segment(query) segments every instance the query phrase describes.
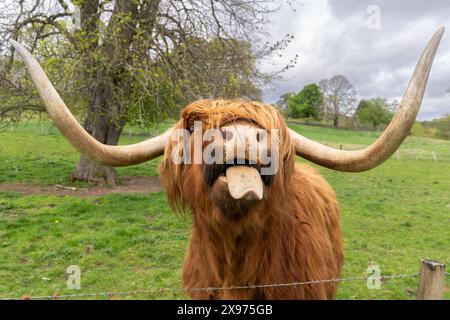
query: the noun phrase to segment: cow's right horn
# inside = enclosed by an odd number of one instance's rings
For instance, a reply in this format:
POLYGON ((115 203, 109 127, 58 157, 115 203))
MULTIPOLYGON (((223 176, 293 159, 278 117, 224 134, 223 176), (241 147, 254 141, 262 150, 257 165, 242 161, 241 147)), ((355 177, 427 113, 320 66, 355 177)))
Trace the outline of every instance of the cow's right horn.
POLYGON ((426 85, 435 54, 445 29, 442 26, 434 35, 424 50, 396 113, 389 125, 379 138, 369 146, 363 149, 354 151, 338 150, 324 145, 309 139, 291 130, 290 135, 298 155, 319 165, 339 171, 356 172, 367 171, 381 164, 393 154, 399 147, 408 135, 414 123, 421 104, 426 85))

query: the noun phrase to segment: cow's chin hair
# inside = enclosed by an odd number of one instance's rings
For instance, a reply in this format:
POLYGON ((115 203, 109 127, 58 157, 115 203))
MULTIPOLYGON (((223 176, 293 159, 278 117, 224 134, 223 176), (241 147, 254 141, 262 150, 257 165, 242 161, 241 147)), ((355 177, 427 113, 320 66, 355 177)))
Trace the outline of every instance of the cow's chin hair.
MULTIPOLYGON (((232 197, 229 192, 228 187, 226 182, 218 178, 214 183, 209 190, 209 199, 213 205, 220 209, 221 212, 224 217, 234 220, 239 220, 243 218, 248 214, 250 210, 256 206, 261 206, 265 200, 264 198, 261 200, 250 201, 237 200, 232 197)), ((266 192, 266 186, 264 186, 264 195, 266 192)))

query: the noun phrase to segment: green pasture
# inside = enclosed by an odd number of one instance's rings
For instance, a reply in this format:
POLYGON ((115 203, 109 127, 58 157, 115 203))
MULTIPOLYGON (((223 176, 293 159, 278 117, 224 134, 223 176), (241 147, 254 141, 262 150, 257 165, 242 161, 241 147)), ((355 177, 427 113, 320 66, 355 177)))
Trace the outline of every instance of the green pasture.
MULTIPOLYGON (((181 288, 181 268, 189 237, 189 217, 174 214, 168 206, 164 193, 144 194, 113 194, 99 197, 81 198, 66 196, 23 195, 13 192, 0 192, 0 297, 21 297, 26 294, 34 296, 46 295, 141 290, 165 288, 181 288), (81 269, 81 290, 66 289, 66 267, 77 264, 81 269)), ((341 173, 318 168, 338 194, 342 210, 341 219, 345 242, 345 264, 343 277, 364 277, 369 264, 379 264, 382 275, 409 274, 418 273, 421 258, 435 259, 450 265, 450 141, 415 138, 408 138, 397 155, 379 167, 367 173, 341 173)), ((44 185, 63 184, 70 185, 68 177, 79 157, 77 153, 52 126, 46 123, 32 123, 0 132, 0 183, 28 183, 44 185)), ((340 283, 338 299, 414 299, 418 278, 402 278, 383 281, 380 290, 369 290, 364 280, 340 283)), ((293 125, 292 128, 310 138, 332 145, 352 149, 370 144, 379 133, 354 131, 293 125)), ((156 175, 160 158, 142 165, 118 169, 119 175, 156 175)), ((125 294, 117 298, 170 299, 187 297, 182 293, 155 293, 134 296, 125 294)), ((121 143, 137 142, 145 138, 132 128, 123 135, 121 143)), ((450 278, 447 278, 446 299, 450 299, 450 278)), ((168 127, 164 123, 158 130, 168 127)))

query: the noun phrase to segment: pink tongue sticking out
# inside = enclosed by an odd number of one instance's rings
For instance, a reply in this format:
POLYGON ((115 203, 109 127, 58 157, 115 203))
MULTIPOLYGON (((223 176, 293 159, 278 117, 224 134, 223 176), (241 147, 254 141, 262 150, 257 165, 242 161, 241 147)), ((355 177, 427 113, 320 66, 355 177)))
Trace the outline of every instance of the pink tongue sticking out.
POLYGON ((261 200, 263 196, 263 186, 261 178, 259 172, 256 168, 245 166, 237 166, 229 167, 226 171, 226 176, 228 184, 228 188, 230 193, 233 198, 238 200, 241 199, 248 201, 261 200))

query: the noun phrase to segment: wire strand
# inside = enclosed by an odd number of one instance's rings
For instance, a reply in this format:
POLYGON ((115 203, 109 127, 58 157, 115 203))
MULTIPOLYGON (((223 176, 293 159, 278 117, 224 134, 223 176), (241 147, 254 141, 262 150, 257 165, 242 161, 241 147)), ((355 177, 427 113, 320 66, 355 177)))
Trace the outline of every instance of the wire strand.
POLYGON ((239 286, 219 287, 191 288, 170 288, 150 289, 131 291, 116 291, 108 292, 86 293, 56 295, 38 296, 8 297, 0 297, 0 300, 23 300, 21 299, 38 300, 76 298, 91 297, 108 296, 108 297, 124 295, 126 296, 131 295, 139 295, 161 293, 184 293, 204 291, 207 292, 218 291, 251 289, 270 288, 284 287, 319 284, 328 283, 343 282, 375 280, 381 280, 418 277, 420 273, 416 273, 412 274, 389 275, 374 277, 376 276, 367 276, 320 280, 315 280, 298 282, 271 284, 263 284, 239 286))

